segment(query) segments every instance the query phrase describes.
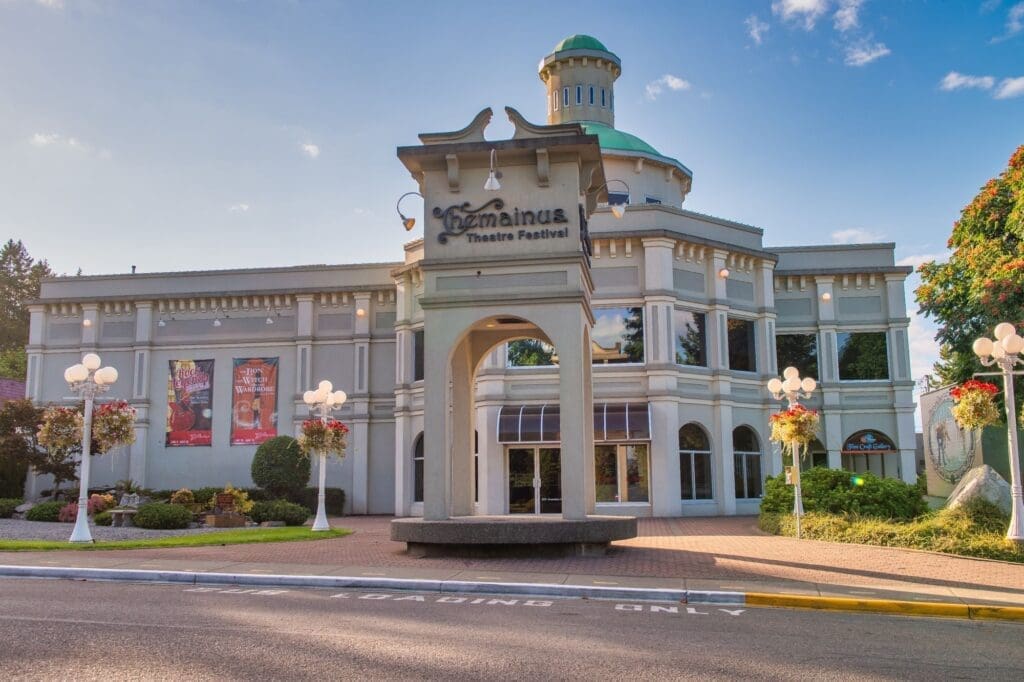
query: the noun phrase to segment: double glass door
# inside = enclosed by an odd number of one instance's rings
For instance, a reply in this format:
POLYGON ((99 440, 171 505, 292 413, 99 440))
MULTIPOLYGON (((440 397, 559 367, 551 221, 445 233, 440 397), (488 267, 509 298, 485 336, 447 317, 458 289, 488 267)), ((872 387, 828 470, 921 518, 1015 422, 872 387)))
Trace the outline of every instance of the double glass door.
POLYGON ((509 514, 561 513, 560 449, 547 447, 518 447, 508 449, 508 486, 509 514))

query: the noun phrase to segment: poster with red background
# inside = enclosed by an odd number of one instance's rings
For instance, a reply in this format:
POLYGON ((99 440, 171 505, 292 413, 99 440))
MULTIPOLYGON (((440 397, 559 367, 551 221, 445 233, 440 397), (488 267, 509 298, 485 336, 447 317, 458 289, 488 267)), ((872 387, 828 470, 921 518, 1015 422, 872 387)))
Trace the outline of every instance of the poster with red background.
POLYGON ((277 435, 276 427, 277 419, 277 386, 279 358, 233 358, 231 445, 257 445, 277 435))
POLYGON ((168 407, 165 444, 170 447, 189 446, 208 446, 212 444, 212 381, 214 369, 214 360, 169 360, 168 395, 168 407))

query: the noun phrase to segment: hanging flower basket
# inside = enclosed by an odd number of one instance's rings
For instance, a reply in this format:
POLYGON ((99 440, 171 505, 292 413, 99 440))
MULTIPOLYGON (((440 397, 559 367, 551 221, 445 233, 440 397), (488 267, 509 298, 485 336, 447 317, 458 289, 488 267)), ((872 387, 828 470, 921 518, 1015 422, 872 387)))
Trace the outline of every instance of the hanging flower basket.
POLYGON ((135 440, 134 426, 136 414, 135 410, 124 401, 113 401, 99 405, 93 412, 92 438, 97 452, 103 454, 117 447, 131 445, 135 440))
POLYGON ((331 419, 324 423, 321 419, 312 419, 304 420, 298 441, 301 449, 307 456, 321 452, 334 455, 340 458, 344 456, 347 444, 348 427, 340 421, 331 419))
POLYGON ((791 447, 794 442, 806 446, 815 438, 820 420, 819 413, 815 410, 810 410, 796 403, 788 409, 770 416, 771 433, 770 438, 782 445, 784 450, 791 447))
POLYGON ((45 410, 42 423, 37 435, 38 443, 53 453, 66 453, 79 446, 80 446, 83 432, 83 416, 77 409, 64 407, 50 407, 45 410))
POLYGON ((1000 392, 997 386, 990 383, 972 379, 959 386, 952 389, 950 395, 956 403, 951 411, 960 428, 969 431, 980 430, 987 426, 998 424, 1000 420, 999 410, 994 397, 1000 392))

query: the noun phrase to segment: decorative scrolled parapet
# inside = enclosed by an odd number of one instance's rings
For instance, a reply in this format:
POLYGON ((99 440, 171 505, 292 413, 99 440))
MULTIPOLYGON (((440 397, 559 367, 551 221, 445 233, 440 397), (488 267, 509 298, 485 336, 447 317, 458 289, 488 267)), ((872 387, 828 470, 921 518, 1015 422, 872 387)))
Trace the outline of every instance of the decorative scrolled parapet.
POLYGON ((514 108, 506 106, 505 110, 509 120, 514 126, 513 139, 524 139, 571 135, 583 135, 584 131, 581 125, 576 123, 552 125, 540 125, 529 122, 514 108))
POLYGON ((467 126, 460 130, 448 132, 426 133, 419 134, 419 138, 424 145, 464 142, 485 142, 484 131, 488 125, 493 115, 491 108, 487 107, 479 112, 467 126))

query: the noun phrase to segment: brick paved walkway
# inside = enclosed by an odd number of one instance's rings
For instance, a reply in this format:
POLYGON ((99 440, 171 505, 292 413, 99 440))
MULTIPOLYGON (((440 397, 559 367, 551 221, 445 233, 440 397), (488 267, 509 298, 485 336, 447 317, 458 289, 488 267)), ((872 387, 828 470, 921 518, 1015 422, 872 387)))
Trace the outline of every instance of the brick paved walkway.
MULTIPOLYGON (((640 519, 638 538, 615 543, 607 556, 527 559, 458 559, 414 558, 404 555, 404 545, 389 540, 388 517, 348 517, 331 521, 356 531, 348 537, 324 541, 87 553, 117 560, 148 559, 317 566, 316 573, 347 567, 464 570, 527 574, 562 574, 721 581, 795 582, 897 589, 959 588, 965 590, 994 590, 1024 599, 1024 566, 897 549, 843 544, 769 536, 758 530, 754 517, 683 519, 640 519)), ((17 564, 38 556, 41 563, 54 565, 64 553, 17 553, 17 564)), ((16 555, 0 553, 0 563, 16 555)))

